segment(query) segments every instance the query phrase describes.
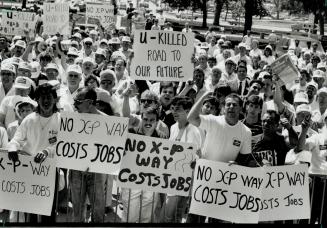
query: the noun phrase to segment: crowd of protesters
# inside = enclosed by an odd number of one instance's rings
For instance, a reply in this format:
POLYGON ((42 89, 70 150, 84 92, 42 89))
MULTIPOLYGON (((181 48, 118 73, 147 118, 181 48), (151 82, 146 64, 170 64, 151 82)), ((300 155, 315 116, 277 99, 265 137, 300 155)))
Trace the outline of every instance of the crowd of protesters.
MULTIPOLYGON (((11 39, 0 35, 1 68, 0 99, 0 148, 7 148, 9 158, 14 161, 19 160, 22 151, 34 157, 37 163, 54 155, 61 111, 125 117, 129 117, 129 132, 137 134, 196 144, 198 158, 241 165, 250 167, 287 165, 304 163, 308 165, 309 173, 327 175, 327 58, 324 51, 318 49, 318 42, 308 43, 307 47, 301 47, 298 40, 294 45, 286 48, 299 73, 292 86, 287 85, 269 66, 279 57, 276 51, 278 38, 273 32, 268 39, 268 43, 263 49, 259 49, 259 41, 249 33, 235 47, 227 37, 210 30, 206 33, 204 42, 195 39, 192 61, 194 65, 193 79, 186 82, 139 81, 131 79, 130 65, 135 57, 133 50, 133 27, 108 31, 98 24, 95 29, 73 26, 69 42, 60 34, 50 36, 42 32, 42 16, 35 35, 26 32, 24 36, 16 36, 11 39)), ((103 222, 104 214, 114 213, 112 200, 114 176, 71 170, 57 170, 57 182, 61 183, 58 192, 70 189, 64 201, 59 198, 59 205, 54 204, 51 216, 42 216, 41 222, 53 223, 60 208, 72 207, 72 222, 103 222), (89 204, 92 209, 92 215, 87 214, 89 204)), ((218 221, 188 213, 190 198, 138 190, 122 189, 119 195, 123 211, 121 220, 125 222, 193 222, 218 221)), ((141 15, 146 23, 143 29, 173 31, 171 24, 161 15, 141 15)), ((315 188, 315 196, 312 208, 312 222, 316 221, 320 213, 323 190, 323 183, 317 181, 315 188)), ((132 22, 138 21, 141 12, 131 6, 127 9, 128 19, 132 22)), ((8 221, 26 221, 13 211, 0 210, 8 215, 8 221)), ((182 32, 193 32, 187 23, 182 32)))

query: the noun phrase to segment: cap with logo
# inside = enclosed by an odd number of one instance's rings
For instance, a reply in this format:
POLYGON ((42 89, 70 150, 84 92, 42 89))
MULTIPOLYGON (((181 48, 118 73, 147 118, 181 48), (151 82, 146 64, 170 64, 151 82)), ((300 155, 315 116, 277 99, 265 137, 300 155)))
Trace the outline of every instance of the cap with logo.
POLYGON ((312 86, 317 90, 318 90, 318 85, 315 81, 311 80, 308 84, 307 82, 307 87, 312 86))
POLYGON ((1 64, 1 68, 0 70, 3 71, 7 71, 11 72, 16 75, 16 69, 14 65, 10 63, 5 63, 7 64, 1 64))
POLYGON ((237 64, 234 58, 230 57, 225 61, 225 64, 231 63, 235 65, 237 65, 237 64))
POLYGON ((316 78, 324 78, 325 76, 325 72, 324 72, 321 70, 315 70, 313 73, 313 77, 316 78))
POLYGON ((79 56, 78 51, 76 48, 72 47, 71 46, 68 50, 67 56, 68 55, 72 55, 78 57, 79 56))
POLYGON ((118 37, 114 37, 110 39, 108 43, 111 44, 120 44, 121 43, 118 37))
POLYGON ((71 65, 70 64, 67 68, 67 72, 68 74, 72 72, 76 73, 80 75, 82 74, 82 70, 80 66, 75 64, 71 65))
POLYGON ((123 36, 122 38, 122 42, 129 42, 130 44, 131 40, 129 36, 123 36))
POLYGON ((93 42, 92 38, 88 37, 84 39, 84 43, 85 43, 89 42, 93 44, 93 42))
POLYGON ((94 59, 90 57, 85 57, 83 60, 82 64, 87 63, 92 63, 94 66, 94 59))
POLYGON ((25 49, 26 49, 26 45, 25 41, 21 40, 18 40, 16 41, 14 46, 17 47, 21 47, 25 49))
POLYGON ((54 69, 58 71, 59 73, 59 69, 56 63, 48 63, 45 68, 45 71, 49 69, 54 69))
POLYGON ((304 112, 312 114, 311 113, 311 106, 307 104, 301 104, 297 106, 296 110, 296 114, 301 113, 299 112, 304 112))
POLYGON ((27 70, 32 71, 32 67, 31 66, 28 62, 22 61, 18 64, 18 68, 16 69, 23 69, 27 70))
POLYGON ((295 94, 294 99, 294 103, 304 103, 308 104, 309 103, 308 99, 308 95, 304 92, 299 92, 295 94))
POLYGON ((95 53, 97 55, 101 55, 106 56, 106 50, 101 48, 98 48, 95 53))
POLYGON ((15 88, 22 89, 29 89, 32 85, 32 80, 30 78, 22 76, 18 76, 15 80, 13 87, 15 88))

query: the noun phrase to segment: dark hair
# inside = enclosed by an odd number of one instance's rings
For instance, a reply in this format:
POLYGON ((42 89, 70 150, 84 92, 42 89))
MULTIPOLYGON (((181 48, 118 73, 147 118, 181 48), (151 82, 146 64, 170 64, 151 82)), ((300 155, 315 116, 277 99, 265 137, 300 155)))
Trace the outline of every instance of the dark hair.
POLYGON ((193 72, 193 74, 196 72, 200 72, 203 76, 203 78, 205 78, 205 74, 202 68, 196 67, 193 72))
POLYGON ((113 116, 114 114, 114 113, 110 104, 106 102, 101 100, 97 100, 96 103, 97 107, 98 105, 102 107, 103 108, 97 108, 101 111, 110 116, 113 116))
POLYGON ((97 93, 96 92, 93 88, 83 87, 84 88, 80 88, 77 90, 77 94, 81 93, 85 93, 84 98, 84 99, 88 99, 92 101, 92 104, 96 104, 97 97, 97 93))
POLYGON ((146 108, 141 111, 141 116, 143 119, 143 115, 146 114, 152 114, 156 115, 156 119, 158 122, 159 118, 159 112, 158 108, 157 108, 150 106, 151 107, 146 108))
MULTIPOLYGON (((54 87, 51 85, 47 83, 43 83, 45 84, 40 85, 36 88, 34 96, 35 96, 35 100, 38 101, 41 95, 46 94, 51 94, 54 99, 57 99, 57 93, 54 87)), ((57 112, 59 111, 56 104, 55 104, 53 108, 53 113, 57 112)), ((40 113, 40 107, 39 104, 36 110, 36 113, 40 113)))
POLYGON ((232 93, 232 91, 229 85, 223 85, 216 87, 214 90, 213 95, 218 99, 223 96, 225 97, 232 93))
POLYGON ((250 87, 255 83, 260 84, 261 87, 264 87, 264 85, 262 81, 260 80, 255 79, 251 81, 249 85, 250 87))
POLYGON ((95 80, 98 88, 100 85, 98 79, 99 78, 92 74, 90 75, 85 79, 84 86, 86 87, 87 86, 89 81, 93 79, 94 80, 95 80))
POLYGON ((270 115, 274 114, 275 116, 274 121, 275 119, 275 123, 278 124, 280 120, 280 116, 276 111, 272 110, 267 110, 266 113, 270 115))
POLYGON ((175 83, 171 82, 163 81, 165 82, 160 82, 160 94, 164 88, 168 88, 172 87, 174 92, 174 95, 176 95, 176 91, 177 89, 174 84, 175 83))
POLYGON ((217 59, 214 57, 209 57, 207 61, 215 61, 213 62, 217 63, 217 59))
POLYGON ((185 96, 177 96, 173 98, 171 105, 178 106, 182 106, 184 110, 190 110, 192 107, 194 103, 193 99, 189 97, 185 96))
POLYGON ((237 70, 240 68, 244 68, 247 72, 247 66, 242 64, 242 62, 239 62, 238 67, 237 65, 237 70))
POLYGON ((220 112, 220 104, 219 100, 215 97, 214 96, 210 96, 208 97, 203 101, 203 105, 207 103, 209 103, 216 108, 216 114, 218 115, 220 112))
POLYGON ((223 103, 225 105, 227 99, 229 98, 233 99, 237 99, 240 107, 243 107, 243 101, 239 95, 235 93, 230 93, 232 94, 227 95, 224 100, 223 103))
POLYGON ((123 62, 124 67, 128 66, 127 65, 126 61, 122 58, 121 57, 117 57, 119 58, 116 58, 115 63, 115 65, 118 60, 122 60, 123 62))
POLYGON ((251 104, 250 103, 255 105, 259 105, 261 109, 263 106, 263 100, 260 96, 256 95, 250 95, 252 96, 248 97, 245 103, 245 105, 251 104))

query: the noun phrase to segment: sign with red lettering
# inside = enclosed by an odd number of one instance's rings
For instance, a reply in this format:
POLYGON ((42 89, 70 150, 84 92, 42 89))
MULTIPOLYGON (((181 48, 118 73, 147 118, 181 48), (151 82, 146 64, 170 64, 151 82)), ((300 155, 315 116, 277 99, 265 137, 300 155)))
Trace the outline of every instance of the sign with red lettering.
POLYGON ((309 188, 308 177, 308 169, 306 165, 298 165, 278 166, 251 168, 235 165, 229 165, 225 163, 201 159, 197 161, 194 173, 194 178, 192 190, 192 199, 190 209, 190 213, 211 217, 237 223, 257 223, 261 221, 287 220, 300 219, 308 219, 310 215, 309 188))
POLYGON ((83 171, 89 170, 91 172, 117 175, 119 170, 120 164, 123 156, 126 138, 127 136, 128 118, 109 116, 94 114, 62 112, 58 137, 58 142, 56 146, 56 153, 57 167, 83 171))
POLYGON ((123 158, 120 171, 118 177, 118 186, 126 188, 139 189, 162 193, 166 193, 183 196, 188 196, 191 187, 192 175, 193 170, 192 165, 196 158, 194 145, 187 143, 175 142, 170 140, 133 134, 128 134, 128 137, 126 141, 125 154, 123 158))
POLYGON ((187 33, 156 30, 135 30, 134 41, 134 46, 133 46, 135 58, 131 61, 131 77, 136 80, 172 81, 185 81, 193 79, 193 70, 192 55, 194 51, 194 33, 187 33))
POLYGON ((30 156, 19 155, 19 161, 14 163, 8 159, 8 153, 0 153, 0 202, 1 208, 9 210, 43 215, 50 216, 54 198, 56 169, 54 159, 49 157, 41 163, 34 163, 34 157, 30 156))

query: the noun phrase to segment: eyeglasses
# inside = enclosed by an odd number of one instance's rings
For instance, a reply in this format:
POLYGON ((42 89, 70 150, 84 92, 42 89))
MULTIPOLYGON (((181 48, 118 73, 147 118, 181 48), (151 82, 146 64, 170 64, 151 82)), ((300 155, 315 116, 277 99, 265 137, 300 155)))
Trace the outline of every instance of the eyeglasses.
POLYGON ((105 85, 111 85, 112 83, 112 81, 110 80, 104 80, 100 82, 100 84, 105 85))
POLYGON ((77 58, 77 56, 73 55, 67 55, 69 59, 70 58, 77 58))
POLYGON ((90 46, 93 44, 89 42, 86 42, 85 45, 90 46))
POLYGON ((11 72, 1 72, 0 75, 5 77, 9 77, 13 75, 11 72))
POLYGON ((77 74, 69 74, 68 77, 74 78, 78 78, 80 76, 77 74))
POLYGON ((79 105, 86 101, 90 101, 90 99, 74 99, 74 103, 75 105, 79 105))
POLYGON ((51 62, 52 58, 48 57, 42 57, 41 56, 40 61, 44 61, 51 62))
POLYGON ((154 104, 157 102, 154 100, 146 99, 142 99, 140 100, 141 104, 147 103, 148 104, 154 104))

